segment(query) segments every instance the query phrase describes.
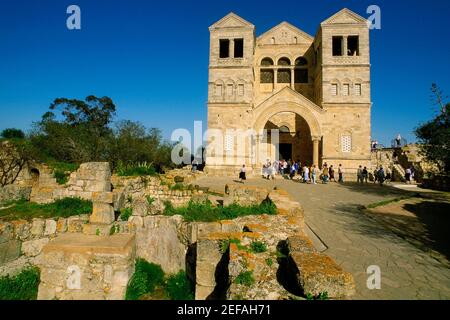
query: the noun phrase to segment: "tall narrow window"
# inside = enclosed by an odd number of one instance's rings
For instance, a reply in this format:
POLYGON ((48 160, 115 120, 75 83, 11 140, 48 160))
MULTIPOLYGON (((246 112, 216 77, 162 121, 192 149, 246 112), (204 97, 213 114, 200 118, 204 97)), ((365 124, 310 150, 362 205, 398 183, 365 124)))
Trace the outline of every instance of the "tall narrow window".
POLYGON ((352 140, 350 135, 342 135, 341 138, 341 149, 343 153, 347 153, 351 152, 352 146, 352 140))
POLYGON ((341 36, 333 36, 332 39, 332 52, 333 56, 342 56, 343 54, 343 37, 341 36))
POLYGON ((244 54, 244 39, 234 39, 234 57, 237 58, 243 58, 244 54))
POLYGON ((338 85, 336 84, 331 84, 331 95, 333 96, 337 96, 338 94, 338 85))
POLYGON ((220 52, 219 54, 220 58, 229 58, 229 53, 230 41, 227 39, 221 39, 220 38, 219 43, 220 49, 219 47, 220 52))
POLYGON ((362 95, 362 89, 361 84, 355 84, 354 89, 355 95, 360 96, 362 95))
POLYGON ((359 37, 357 36, 349 36, 347 42, 347 51, 348 49, 347 55, 350 56, 359 56, 359 37))
POLYGON ((232 96, 233 94, 233 84, 227 84, 226 93, 227 91, 227 96, 232 96))
POLYGON ((343 89, 342 87, 343 91, 342 94, 345 96, 349 96, 350 94, 350 85, 348 84, 343 84, 343 89))
POLYGON ((222 96, 223 94, 223 88, 222 84, 216 84, 215 87, 215 96, 222 96))
POLYGON ((234 139, 232 135, 231 134, 227 134, 225 137, 225 151, 228 152, 233 151, 234 141, 234 139))
POLYGON ((243 96, 244 94, 244 84, 239 84, 238 87, 238 94, 239 96, 243 96))

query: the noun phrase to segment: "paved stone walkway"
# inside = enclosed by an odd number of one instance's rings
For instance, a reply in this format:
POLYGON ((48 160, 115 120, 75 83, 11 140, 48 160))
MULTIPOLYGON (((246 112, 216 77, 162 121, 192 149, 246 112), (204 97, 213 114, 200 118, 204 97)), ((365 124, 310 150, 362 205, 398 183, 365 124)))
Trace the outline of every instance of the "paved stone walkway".
MULTIPOLYGON (((366 205, 394 198, 412 193, 408 191, 374 185, 360 186, 352 183, 341 185, 335 183, 312 185, 307 185, 287 180, 268 181, 263 179, 250 179, 245 183, 251 185, 264 186, 268 188, 278 187, 286 190, 297 200, 301 203, 305 210, 305 218, 306 222, 314 232, 329 248, 324 252, 333 258, 347 271, 352 273, 356 281, 357 291, 354 299, 450 299, 450 269, 427 254, 396 235, 368 216, 361 212, 360 207, 366 205), (378 265, 381 270, 381 290, 369 290, 366 284, 368 277, 366 270, 370 265, 378 265)), ((203 186, 208 186, 212 190, 223 191, 225 184, 233 183, 233 179, 227 178, 220 178, 202 177, 194 183, 203 186)))

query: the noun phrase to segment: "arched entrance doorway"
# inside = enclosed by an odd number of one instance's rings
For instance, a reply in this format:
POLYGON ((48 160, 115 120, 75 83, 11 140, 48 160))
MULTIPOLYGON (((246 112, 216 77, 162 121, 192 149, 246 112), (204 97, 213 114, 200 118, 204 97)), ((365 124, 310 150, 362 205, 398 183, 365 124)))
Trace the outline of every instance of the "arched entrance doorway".
POLYGON ((277 129, 281 131, 278 143, 280 144, 278 155, 282 158, 291 156, 291 160, 295 161, 299 160, 304 164, 310 165, 313 164, 318 167, 321 153, 322 137, 321 129, 316 114, 322 114, 323 110, 316 110, 308 106, 294 102, 288 101, 281 101, 283 102, 266 103, 256 110, 256 118, 253 128, 258 134, 256 141, 256 148, 253 161, 259 168, 268 158, 273 160, 277 154, 273 145, 277 143, 270 135, 270 129, 277 129), (271 150, 268 157, 265 153, 267 149, 271 150))
POLYGON ((34 168, 33 167, 30 171, 30 174, 32 182, 33 187, 38 186, 39 184, 40 173, 38 169, 34 168))
POLYGON ((266 140, 270 147, 270 160, 288 160, 300 162, 303 164, 311 165, 313 162, 313 145, 310 127, 304 118, 293 112, 281 112, 272 116, 266 123, 264 128, 266 133, 267 133, 266 140), (278 137, 274 136, 278 133, 278 137))

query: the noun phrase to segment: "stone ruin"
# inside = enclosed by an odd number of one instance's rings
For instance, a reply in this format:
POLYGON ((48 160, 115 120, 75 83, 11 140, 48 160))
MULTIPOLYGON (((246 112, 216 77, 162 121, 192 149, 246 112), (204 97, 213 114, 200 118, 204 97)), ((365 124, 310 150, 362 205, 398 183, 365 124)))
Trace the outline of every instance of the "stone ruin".
POLYGON ((223 196, 207 195, 203 190, 171 190, 156 177, 136 178, 111 177, 108 163, 90 163, 82 165, 78 171, 72 175, 69 185, 52 192, 54 199, 64 196, 82 196, 93 201, 93 213, 89 216, 77 216, 65 219, 35 219, 31 222, 24 221, 0 222, 0 275, 16 272, 27 265, 36 265, 42 270, 38 298, 44 300, 90 300, 97 299, 120 300, 124 298, 127 285, 134 272, 134 264, 137 257, 160 265, 166 273, 173 274, 183 269, 194 284, 196 300, 213 299, 291 299, 297 297, 301 292, 316 295, 326 291, 331 299, 349 298, 355 292, 355 284, 352 276, 337 265, 332 259, 316 250, 304 231, 303 208, 283 190, 267 190, 260 188, 232 184, 223 196), (213 222, 187 222, 180 216, 162 216, 165 201, 169 200, 180 206, 192 199, 202 200, 207 198, 225 204, 236 202, 244 205, 261 203, 265 198, 274 201, 278 214, 240 217, 234 220, 213 222), (126 222, 116 218, 117 211, 127 206, 133 208, 133 214, 126 222), (255 241, 264 242, 268 250, 260 253, 251 252, 247 248, 255 241), (254 281, 247 285, 236 282, 241 274, 250 271, 254 281), (143 202, 147 197, 152 197, 153 203, 143 202), (283 259, 277 253, 282 252, 283 259))

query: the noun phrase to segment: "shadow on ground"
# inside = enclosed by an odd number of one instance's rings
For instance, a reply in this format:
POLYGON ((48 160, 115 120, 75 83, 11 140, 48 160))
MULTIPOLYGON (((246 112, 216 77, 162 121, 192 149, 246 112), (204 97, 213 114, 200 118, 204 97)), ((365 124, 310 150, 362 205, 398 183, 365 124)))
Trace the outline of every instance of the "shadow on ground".
POLYGON ((379 184, 375 184, 370 182, 366 184, 361 184, 350 182, 351 183, 346 183, 339 185, 351 191, 357 192, 359 193, 375 195, 382 196, 396 197, 403 196, 409 196, 414 195, 417 191, 410 191, 398 189, 390 185, 386 185, 380 186, 379 184))
POLYGON ((413 215, 402 215, 397 213, 389 212, 389 207, 396 204, 389 204, 382 213, 366 210, 365 207, 357 204, 348 204, 336 206, 334 209, 344 216, 351 216, 356 219, 351 219, 352 223, 344 227, 357 233, 376 238, 383 238, 388 241, 393 242, 397 242, 405 240, 421 250, 431 254, 435 258, 443 263, 448 264, 450 260, 450 234, 447 229, 450 224, 450 202, 428 200, 416 201, 423 198, 412 198, 416 200, 409 203, 397 204, 402 209, 413 215))

